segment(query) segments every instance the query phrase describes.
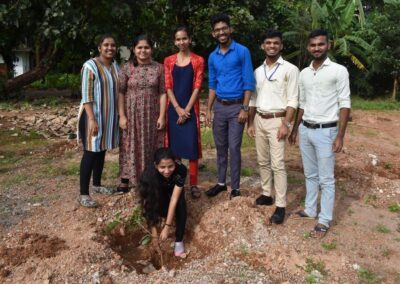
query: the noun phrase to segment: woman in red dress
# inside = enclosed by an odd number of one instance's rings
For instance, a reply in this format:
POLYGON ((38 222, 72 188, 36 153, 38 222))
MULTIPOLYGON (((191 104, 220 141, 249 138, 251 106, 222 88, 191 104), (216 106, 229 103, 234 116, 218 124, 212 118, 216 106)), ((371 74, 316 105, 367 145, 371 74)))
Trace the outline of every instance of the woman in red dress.
POLYGON ((197 186, 198 168, 198 159, 202 157, 201 148, 199 110, 199 93, 202 83, 204 71, 204 59, 190 51, 191 38, 188 29, 183 26, 176 28, 174 35, 174 44, 178 48, 179 52, 164 59, 165 79, 165 85, 168 97, 167 123, 166 140, 166 146, 170 147, 173 152, 177 157, 189 160, 190 185, 192 198, 200 198, 200 192, 197 186))

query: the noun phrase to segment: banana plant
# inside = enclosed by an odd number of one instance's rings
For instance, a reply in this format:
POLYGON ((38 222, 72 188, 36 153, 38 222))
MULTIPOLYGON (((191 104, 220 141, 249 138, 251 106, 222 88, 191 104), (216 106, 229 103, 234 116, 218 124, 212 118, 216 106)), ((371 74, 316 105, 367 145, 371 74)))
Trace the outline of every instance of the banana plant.
POLYGON ((308 40, 305 35, 311 30, 319 28, 324 28, 330 33, 331 43, 330 57, 334 60, 340 57, 348 58, 358 69, 363 71, 367 70, 368 63, 368 56, 373 50, 373 46, 361 38, 357 36, 357 31, 363 29, 365 22, 365 18, 361 0, 328 0, 326 1, 312 0, 310 6, 302 10, 300 14, 292 13, 294 17, 291 22, 293 30, 287 32, 283 35, 293 37, 301 44, 296 51, 288 56, 304 56, 299 62, 303 62, 305 53, 306 44, 308 40))

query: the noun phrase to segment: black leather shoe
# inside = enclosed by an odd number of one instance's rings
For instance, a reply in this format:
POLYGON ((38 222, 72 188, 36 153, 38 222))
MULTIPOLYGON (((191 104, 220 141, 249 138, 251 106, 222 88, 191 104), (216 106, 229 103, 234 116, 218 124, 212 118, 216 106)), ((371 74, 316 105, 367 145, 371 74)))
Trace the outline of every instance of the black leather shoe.
POLYGON ((230 199, 232 199, 232 198, 240 196, 241 194, 239 190, 232 190, 230 194, 230 199))
POLYGON ((222 186, 218 184, 216 184, 216 185, 205 192, 205 194, 209 197, 213 197, 217 195, 221 192, 223 191, 227 191, 227 186, 225 185, 222 186))
POLYGON ((285 216, 285 208, 283 207, 276 207, 274 214, 271 216, 270 221, 273 224, 282 224, 284 220, 285 216))
POLYGON ((274 201, 272 197, 264 195, 260 195, 256 200, 256 202, 255 200, 256 205, 264 205, 268 206, 272 205, 274 201))

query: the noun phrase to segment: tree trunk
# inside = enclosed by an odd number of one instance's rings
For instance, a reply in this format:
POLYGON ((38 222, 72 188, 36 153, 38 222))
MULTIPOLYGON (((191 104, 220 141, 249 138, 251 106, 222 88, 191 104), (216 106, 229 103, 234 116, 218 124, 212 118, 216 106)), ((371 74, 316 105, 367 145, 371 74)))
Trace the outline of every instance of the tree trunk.
POLYGON ((44 56, 41 60, 39 64, 31 70, 23 74, 8 80, 5 84, 5 89, 6 93, 10 93, 30 84, 39 79, 45 76, 50 69, 53 65, 57 50, 54 46, 50 46, 47 50, 44 56))
POLYGON ((400 77, 396 76, 395 75, 394 80, 393 88, 392 97, 391 99, 394 103, 396 100, 397 93, 398 87, 398 78, 400 77))

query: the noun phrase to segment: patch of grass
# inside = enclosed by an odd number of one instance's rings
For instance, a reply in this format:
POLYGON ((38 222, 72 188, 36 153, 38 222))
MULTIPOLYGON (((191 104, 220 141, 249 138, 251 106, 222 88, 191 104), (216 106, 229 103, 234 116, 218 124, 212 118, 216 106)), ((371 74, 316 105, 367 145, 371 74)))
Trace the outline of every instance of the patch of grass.
POLYGON ((35 131, 24 132, 16 129, 15 130, 5 129, 0 129, 0 143, 2 146, 2 151, 19 150, 23 150, 28 147, 34 145, 43 145, 46 140, 43 136, 35 131), (22 142, 27 142, 23 145, 22 142))
POLYGON ((80 74, 58 73, 50 73, 46 75, 44 79, 38 80, 32 83, 31 87, 35 88, 44 89, 55 88, 60 89, 64 89, 68 88, 71 89, 75 89, 79 88, 80 84, 80 74))
POLYGON ((359 276, 360 283, 367 284, 373 284, 382 282, 383 277, 367 269, 365 269, 361 268, 358 273, 358 278, 359 276))
POLYGON ((0 110, 9 110, 13 108, 13 103, 10 101, 1 101, 0 104, 0 110))
POLYGON ((300 202, 300 206, 303 208, 305 208, 305 197, 303 197, 300 202))
POLYGON ((213 137, 212 128, 207 127, 201 129, 201 141, 202 145, 208 148, 215 148, 214 140, 213 137))
POLYGON ((253 176, 254 172, 255 171, 251 168, 242 168, 241 171, 241 176, 248 177, 253 176))
POLYGON ((104 173, 106 178, 110 178, 113 179, 118 178, 119 174, 119 162, 108 162, 104 164, 106 165, 105 166, 104 173))
POLYGON ((388 210, 393 213, 395 213, 400 212, 400 204, 398 203, 394 203, 396 204, 392 204, 388 206, 388 210))
POLYGON ((5 189, 12 187, 10 186, 15 186, 29 179, 29 176, 26 174, 11 174, 3 180, 3 185, 5 189))
POLYGON ((80 172, 80 164, 77 162, 72 161, 64 165, 54 165, 50 164, 45 167, 41 170, 44 175, 47 175, 52 177, 61 176, 79 176, 80 172))
POLYGON ((215 175, 216 173, 217 175, 217 169, 215 165, 210 165, 206 164, 208 165, 204 165, 203 171, 206 171, 210 173, 215 175))
POLYGON ((242 148, 255 147, 255 139, 254 139, 250 137, 246 134, 244 132, 242 142, 242 148))
POLYGON ((295 177, 297 176, 288 175, 287 180, 288 184, 299 184, 303 183, 303 179, 301 178, 295 177))
POLYGON ((337 244, 335 240, 331 241, 333 242, 323 243, 322 242, 322 246, 326 251, 330 251, 336 249, 337 244))
POLYGON ((249 253, 249 248, 247 244, 243 242, 241 242, 240 245, 240 251, 243 256, 247 256, 249 253))
POLYGON ((400 237, 398 237, 394 239, 394 241, 399 242, 400 242, 400 237))
POLYGON ((44 175, 48 175, 49 177, 53 177, 58 176, 62 174, 62 168, 54 166, 55 165, 49 165, 46 167, 42 168, 42 172, 44 175))
POLYGON ((373 129, 368 129, 365 133, 366 136, 370 138, 375 137, 377 137, 379 133, 377 133, 379 132, 373 129))
POLYGON ((384 234, 387 234, 391 232, 391 230, 384 225, 382 224, 378 224, 375 228, 376 231, 384 234))
POLYGON ((326 266, 324 262, 321 260, 316 261, 311 257, 307 257, 306 259, 306 263, 305 267, 301 267, 305 272, 310 273, 315 270, 319 271, 322 274, 320 275, 326 276, 327 274, 326 266))
POLYGON ((351 208, 349 209, 348 209, 347 213, 350 217, 351 216, 355 213, 354 212, 351 208))
POLYGON ((62 168, 61 173, 62 175, 71 176, 78 176, 80 173, 80 164, 75 162, 73 163, 67 164, 66 166, 62 168))
POLYGON ((393 164, 390 162, 384 162, 384 168, 389 170, 393 168, 393 164))
POLYGON ((353 97, 352 98, 352 109, 371 110, 379 110, 383 111, 394 110, 400 110, 400 102, 393 102, 389 100, 381 100, 383 99, 375 100, 368 100, 355 96, 353 97))
POLYGON ((34 197, 30 198, 30 203, 34 204, 35 203, 42 203, 45 199, 45 197, 43 196, 35 195, 37 196, 32 196, 34 197))
MULTIPOLYGON (((213 137, 212 128, 207 127, 201 129, 201 142, 204 147, 209 148, 215 148, 215 145, 213 137)), ((251 147, 255 147, 255 143, 254 139, 249 137, 249 136, 244 133, 243 135, 242 142, 242 149, 251 147)))
POLYGON ((365 197, 364 202, 365 204, 370 205, 374 207, 376 206, 377 196, 374 194, 369 194, 365 197))
POLYGON ((309 239, 310 237, 311 239, 311 232, 309 231, 303 233, 303 238, 309 239))
POLYGON ((382 256, 387 257, 385 258, 389 258, 394 252, 391 250, 387 248, 385 249, 383 249, 382 252, 382 256))
POLYGON ((313 275, 307 275, 306 278, 306 284, 312 284, 317 283, 318 279, 313 275))

